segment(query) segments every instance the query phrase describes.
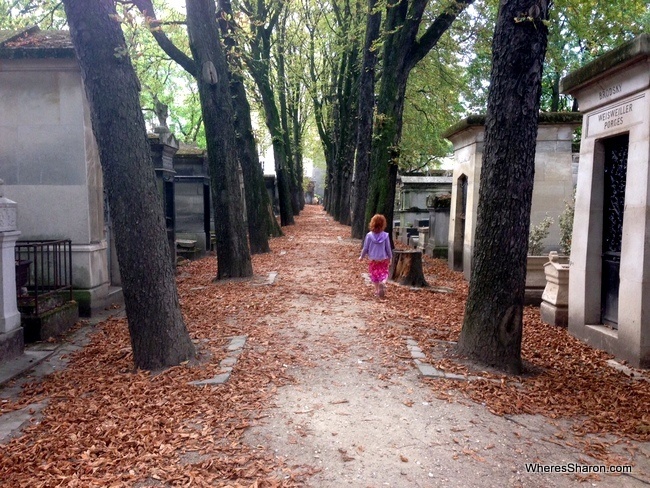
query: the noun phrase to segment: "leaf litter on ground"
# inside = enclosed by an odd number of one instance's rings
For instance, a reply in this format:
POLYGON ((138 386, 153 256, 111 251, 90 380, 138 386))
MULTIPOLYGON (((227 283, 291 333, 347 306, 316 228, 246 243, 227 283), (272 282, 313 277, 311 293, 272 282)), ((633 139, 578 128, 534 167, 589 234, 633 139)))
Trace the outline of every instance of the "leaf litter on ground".
MULTIPOLYGON (((516 378, 477 368, 452 355, 435 355, 435 343, 456 341, 460 331, 468 286, 461 273, 450 271, 445 261, 424 257, 424 273, 431 285, 453 291, 426 293, 389 283, 386 299, 374 298, 371 285, 364 282, 365 264, 357 261, 361 241, 349 239, 350 230, 327 217, 319 207, 307 206, 292 226, 284 227, 285 236, 271 240, 272 253, 252 256, 256 279, 215 282, 216 260, 213 255, 178 267, 178 290, 187 327, 198 349, 197 359, 161 372, 134 371, 126 319, 114 317, 98 325, 89 345, 73 354, 67 368, 25 386, 19 397, 1 404, 0 415, 43 401, 48 402, 39 419, 2 447, 0 463, 1 486, 98 486, 214 486, 249 487, 300 486, 312 468, 293 466, 262 446, 248 446, 242 439, 245 429, 262 419, 273 404, 276 389, 293 381, 288 371, 293 366, 311 364, 306 347, 290 347, 282 336, 302 312, 288 304, 305 295, 316 299, 324 318, 339 320, 329 306, 331 295, 354 297, 369 304, 363 312, 366 328, 359 333, 382 346, 379 360, 397 375, 414 366, 406 357, 405 336, 415 338, 433 365, 447 371, 485 378, 477 381, 427 380, 433 394, 450 401, 471 401, 484 404, 494 415, 533 414, 573 421, 572 436, 553 440, 580 447, 589 456, 611 461, 610 444, 593 441, 588 434, 612 435, 612 444, 627 440, 650 441, 650 382, 632 378, 607 366, 609 354, 593 349, 569 335, 567 330, 541 323, 538 308, 525 308, 522 356, 533 372, 516 378), (188 383, 218 375, 229 336, 247 335, 246 345, 228 382, 219 386, 193 386, 188 383), (319 260, 319 276, 304 272, 303 260, 319 260), (271 271, 279 273, 274 285, 258 285, 271 271)), ((347 345, 336 343, 336 354, 346 354, 347 345)), ((382 374, 381 380, 390 383, 390 377, 382 374)))

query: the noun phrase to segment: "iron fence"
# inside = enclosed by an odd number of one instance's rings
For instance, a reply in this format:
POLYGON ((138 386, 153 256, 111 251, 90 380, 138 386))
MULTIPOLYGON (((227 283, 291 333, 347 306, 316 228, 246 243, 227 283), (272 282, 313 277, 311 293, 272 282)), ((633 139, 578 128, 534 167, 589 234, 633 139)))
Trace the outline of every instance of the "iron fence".
POLYGON ((15 249, 16 273, 16 281, 18 306, 22 314, 36 316, 73 299, 72 280, 72 265, 71 240, 31 240, 27 241, 17 241, 15 249))

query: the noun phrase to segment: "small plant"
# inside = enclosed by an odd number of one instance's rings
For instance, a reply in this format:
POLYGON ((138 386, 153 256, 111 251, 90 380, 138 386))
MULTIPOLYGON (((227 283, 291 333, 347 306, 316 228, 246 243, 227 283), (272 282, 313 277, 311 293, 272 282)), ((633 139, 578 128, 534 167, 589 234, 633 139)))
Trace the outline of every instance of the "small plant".
POLYGON ((531 226, 529 234, 528 245, 528 255, 534 256, 541 255, 543 248, 543 240, 548 237, 550 227, 554 222, 553 218, 546 216, 541 222, 534 226, 531 226))
POLYGON ((565 200, 565 209, 559 217, 560 239, 559 246, 561 252, 565 255, 570 255, 571 249, 573 224, 575 211, 575 188, 573 194, 570 200, 565 200))

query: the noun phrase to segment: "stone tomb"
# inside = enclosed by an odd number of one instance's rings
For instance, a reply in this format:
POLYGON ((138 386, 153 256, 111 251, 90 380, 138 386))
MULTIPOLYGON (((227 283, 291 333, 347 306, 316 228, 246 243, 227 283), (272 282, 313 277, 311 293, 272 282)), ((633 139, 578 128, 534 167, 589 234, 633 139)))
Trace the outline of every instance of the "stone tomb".
POLYGON ((210 192, 207 159, 205 151, 191 146, 181 145, 179 149, 174 156, 173 166, 176 173, 174 178, 175 186, 176 234, 176 241, 179 254, 183 254, 180 241, 195 241, 196 254, 201 255, 210 250, 210 236, 211 228, 214 228, 211 217, 210 192))
POLYGON ((98 152, 92 131, 89 108, 83 88, 80 69, 67 31, 41 31, 35 27, 0 38, 0 177, 4 180, 6 197, 18 202, 17 227, 25 240, 72 239, 73 284, 80 311, 87 315, 121 299, 121 288, 115 286, 120 279, 111 273, 118 267, 110 260, 111 229, 106 220, 101 169, 98 152))
POLYGON ((597 348, 606 350, 636 367, 650 368, 650 229, 650 36, 646 34, 610 52, 564 78, 560 89, 577 99, 583 116, 582 135, 569 278, 569 332, 597 348))
MULTIPOLYGON (((566 201, 570 200, 573 192, 572 173, 572 141, 574 130, 579 126, 581 119, 580 114, 568 113, 540 113, 535 159, 535 175, 531 215, 531 225, 537 225, 548 215, 555 221, 545 242, 544 255, 559 249, 560 234, 557 217, 564 211, 566 201)), ((452 194, 450 208, 448 261, 450 268, 463 272, 466 279, 470 279, 472 254, 476 223, 480 176, 482 164, 485 128, 485 115, 475 115, 467 118, 451 128, 443 135, 454 144, 455 163, 453 173, 452 194)))

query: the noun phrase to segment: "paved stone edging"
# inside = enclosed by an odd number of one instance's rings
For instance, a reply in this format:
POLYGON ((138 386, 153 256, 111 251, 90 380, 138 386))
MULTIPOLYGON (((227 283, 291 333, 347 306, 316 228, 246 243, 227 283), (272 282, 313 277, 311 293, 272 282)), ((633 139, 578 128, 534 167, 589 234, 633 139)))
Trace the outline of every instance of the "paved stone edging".
POLYGON ((423 361, 427 358, 420 348, 418 342, 409 336, 405 336, 406 344, 412 358, 422 377, 429 378, 450 379, 454 380, 467 381, 484 380, 485 378, 474 376, 469 376, 446 372, 438 369, 428 363, 423 361))
POLYGON ((220 367, 223 372, 212 378, 190 382, 189 384, 198 386, 209 385, 218 385, 223 384, 228 381, 232 371, 237 362, 238 358, 243 350, 248 336, 243 335, 241 336, 234 336, 230 338, 230 342, 226 348, 228 352, 226 357, 220 362, 220 367))

